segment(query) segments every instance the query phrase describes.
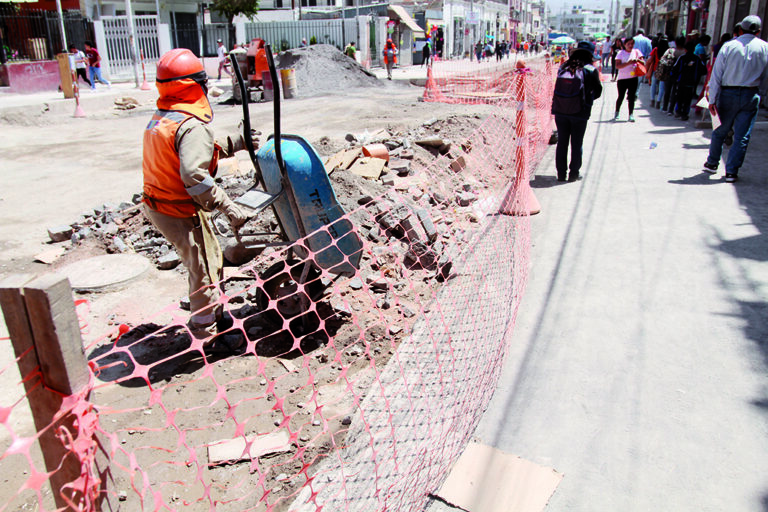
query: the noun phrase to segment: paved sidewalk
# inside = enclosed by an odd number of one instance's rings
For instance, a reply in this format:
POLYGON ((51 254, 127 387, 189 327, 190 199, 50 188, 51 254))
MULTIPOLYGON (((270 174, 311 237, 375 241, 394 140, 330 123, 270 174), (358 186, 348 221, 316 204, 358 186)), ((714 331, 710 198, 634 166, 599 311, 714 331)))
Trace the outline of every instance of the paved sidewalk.
MULTIPOLYGON (((628 123, 625 103, 621 122, 611 122, 616 94, 616 83, 607 82, 603 98, 595 106, 585 142, 583 181, 562 184, 555 181, 554 146, 548 153, 533 184, 543 212, 532 218, 531 276, 498 389, 475 434, 478 440, 565 474, 546 510, 550 512, 601 511, 709 511, 752 512, 768 509, 768 275, 768 124, 761 112, 738 184, 725 184, 723 167, 715 177, 702 172, 711 132, 693 129, 693 119, 686 124, 647 107, 648 86, 641 89, 635 124, 628 123)), ((428 510, 454 510, 437 501, 428 510)))

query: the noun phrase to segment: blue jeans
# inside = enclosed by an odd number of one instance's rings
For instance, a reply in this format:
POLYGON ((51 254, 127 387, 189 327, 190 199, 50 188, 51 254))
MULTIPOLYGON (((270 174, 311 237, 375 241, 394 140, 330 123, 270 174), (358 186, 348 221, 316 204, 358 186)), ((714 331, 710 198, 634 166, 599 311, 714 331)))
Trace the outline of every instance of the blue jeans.
POLYGON ((723 141, 732 127, 734 132, 733 143, 729 151, 726 163, 726 174, 737 174, 743 162, 758 111, 760 97, 756 88, 725 88, 720 91, 720 95, 716 104, 719 116, 722 124, 712 133, 707 161, 710 165, 717 166, 721 158, 723 141))
POLYGON ((558 179, 563 180, 566 178, 566 170, 570 169, 571 178, 576 178, 582 165, 583 141, 588 121, 589 120, 567 116, 559 115, 555 114, 555 120, 558 136, 558 140, 556 148, 556 167, 558 179), (568 164, 568 150, 569 142, 571 147, 571 158, 570 167, 568 164))
POLYGON ((657 96, 658 96, 658 91, 660 83, 660 81, 656 78, 655 73, 652 76, 650 95, 650 97, 651 101, 655 101, 657 96))
POLYGON ((101 72, 101 67, 97 67, 89 66, 89 73, 91 84, 91 89, 95 89, 96 82, 95 79, 98 79, 98 81, 109 86, 111 84, 103 78, 101 72))
POLYGON ((660 108, 663 101, 666 89, 666 81, 658 80, 654 77, 652 80, 657 81, 658 93, 655 99, 657 103, 657 107, 660 108))

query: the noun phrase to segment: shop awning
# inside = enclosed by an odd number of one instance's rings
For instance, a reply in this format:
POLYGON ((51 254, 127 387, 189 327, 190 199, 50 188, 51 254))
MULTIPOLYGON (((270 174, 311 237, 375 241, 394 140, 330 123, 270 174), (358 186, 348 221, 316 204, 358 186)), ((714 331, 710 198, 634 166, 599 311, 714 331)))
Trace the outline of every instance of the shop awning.
POLYGON ((424 37, 424 29, 418 26, 416 22, 405 10, 402 6, 398 5, 388 5, 388 11, 400 20, 400 22, 405 24, 414 34, 414 36, 419 37, 424 37))
POLYGON ((438 26, 445 26, 445 21, 441 19, 427 19, 427 23, 431 25, 438 26))

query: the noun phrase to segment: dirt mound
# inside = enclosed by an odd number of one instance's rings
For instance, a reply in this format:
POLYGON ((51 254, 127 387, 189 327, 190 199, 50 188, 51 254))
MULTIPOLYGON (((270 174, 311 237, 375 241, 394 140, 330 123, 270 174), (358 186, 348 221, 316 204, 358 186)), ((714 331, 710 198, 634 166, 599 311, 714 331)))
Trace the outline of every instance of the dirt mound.
POLYGON ((300 96, 309 96, 352 88, 378 86, 383 85, 375 75, 366 70, 354 60, 348 57, 332 45, 319 44, 304 48, 299 48, 282 52, 277 56, 276 65, 279 69, 295 69, 295 73, 298 91, 300 96))

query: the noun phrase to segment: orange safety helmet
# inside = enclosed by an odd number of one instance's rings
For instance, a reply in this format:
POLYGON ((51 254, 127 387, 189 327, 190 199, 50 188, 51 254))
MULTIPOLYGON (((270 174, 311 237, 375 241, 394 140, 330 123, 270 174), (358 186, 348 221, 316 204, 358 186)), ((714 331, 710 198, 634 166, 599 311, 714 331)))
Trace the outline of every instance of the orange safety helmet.
POLYGON ((178 48, 165 53, 157 63, 156 84, 160 94, 157 103, 159 109, 185 112, 205 122, 212 121, 213 113, 207 98, 207 85, 208 77, 200 60, 188 49, 178 48))

